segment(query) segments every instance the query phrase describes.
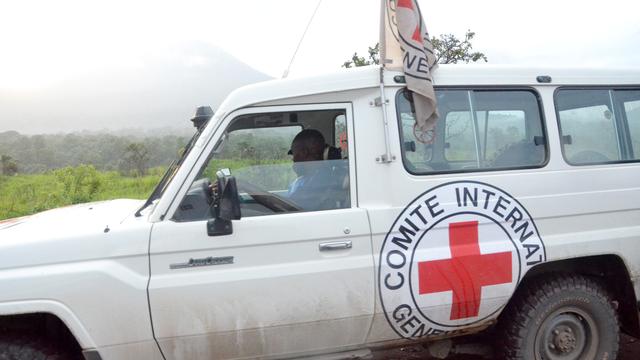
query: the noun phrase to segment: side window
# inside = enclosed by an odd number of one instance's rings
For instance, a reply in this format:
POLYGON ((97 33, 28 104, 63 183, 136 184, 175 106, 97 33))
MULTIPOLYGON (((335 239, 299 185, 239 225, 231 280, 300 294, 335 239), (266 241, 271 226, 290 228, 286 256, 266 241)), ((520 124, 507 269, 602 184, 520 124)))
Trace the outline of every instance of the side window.
POLYGON ((467 162, 477 162, 477 149, 475 145, 475 138, 473 122, 471 113, 468 109, 467 111, 454 111, 447 113, 444 119, 444 133, 445 141, 444 156, 447 161, 452 162, 460 161, 467 162))
POLYGON ((519 90, 436 90, 440 117, 433 136, 428 144, 420 143, 413 132, 414 114, 410 92, 403 90, 398 94, 397 101, 398 118, 402 127, 401 137, 404 144, 402 156, 405 166, 410 172, 418 174, 464 171, 481 171, 542 166, 546 160, 546 144, 538 99, 533 91, 519 90), (415 146, 408 147, 406 142, 415 143, 415 146), (419 149, 427 150, 420 154, 419 149))
POLYGON ((287 187, 296 177, 291 167, 291 159, 287 154, 294 138, 303 128, 299 126, 268 127, 264 128, 240 129, 228 133, 223 146, 220 147, 219 155, 216 161, 210 161, 209 165, 205 171, 206 177, 210 179, 215 179, 216 171, 222 168, 232 169, 232 175, 236 177, 237 181, 245 181, 263 189, 269 189, 273 191, 286 191, 287 187))
POLYGON ((478 115, 480 126, 481 139, 483 144, 483 151, 487 159, 493 159, 500 154, 503 149, 511 144, 526 141, 526 137, 527 133, 525 112, 520 109, 515 111, 487 111, 479 112, 478 115))
POLYGON ((555 99, 563 146, 563 151, 566 161, 573 165, 583 165, 640 160, 640 90, 613 89, 561 89, 557 91, 555 99))
POLYGON ((329 210, 350 207, 349 174, 348 160, 342 158, 340 149, 330 145, 337 130, 347 132, 345 110, 319 110, 282 113, 266 113, 240 116, 232 121, 210 155, 209 159, 183 200, 174 218, 179 221, 191 221, 211 218, 209 185, 215 181, 217 171, 227 168, 236 179, 240 197, 242 217, 269 215, 293 212, 329 210), (338 116, 342 118, 341 129, 336 129, 338 116))
POLYGON ((432 148, 430 145, 421 143, 417 141, 414 132, 415 118, 411 112, 401 113, 401 117, 399 120, 401 125, 402 137, 404 140, 403 147, 405 150, 408 161, 416 167, 420 168, 424 168, 431 159, 432 155, 432 148))
POLYGON ((630 141, 631 141, 631 155, 630 159, 640 160, 640 91, 635 90, 622 91, 616 92, 616 98, 620 98, 625 113, 625 117, 628 125, 630 141))
POLYGON ((618 140, 617 126, 612 101, 612 93, 608 90, 559 90, 556 95, 556 104, 558 112, 558 117, 560 124, 564 155, 568 163, 577 165, 584 164, 605 163, 621 159, 621 149, 618 140))

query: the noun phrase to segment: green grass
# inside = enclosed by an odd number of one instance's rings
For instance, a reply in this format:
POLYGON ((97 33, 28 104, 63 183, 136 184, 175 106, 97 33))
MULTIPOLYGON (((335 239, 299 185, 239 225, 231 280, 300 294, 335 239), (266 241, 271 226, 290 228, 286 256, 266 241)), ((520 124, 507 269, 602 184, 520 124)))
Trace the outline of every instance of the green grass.
POLYGON ((76 167, 69 167, 40 174, 7 176, 0 176, 0 219, 4 219, 28 215, 57 207, 88 202, 121 198, 146 199, 160 179, 163 169, 152 169, 149 175, 142 177, 125 177, 116 172, 101 172, 90 166, 83 165, 76 167))
MULTIPOLYGON (((27 215, 63 206, 89 202, 124 198, 135 199, 147 199, 160 180, 166 168, 160 167, 151 169, 147 175, 142 177, 134 177, 124 176, 115 171, 99 171, 89 165, 82 165, 75 167, 68 167, 37 174, 21 174, 13 176, 0 176, 0 220, 27 215)), ((215 170, 222 168, 228 168, 250 181, 260 184, 264 177, 273 182, 288 184, 291 180, 290 167, 285 164, 290 164, 290 160, 257 160, 220 159, 210 162, 203 175, 215 180, 215 170), (265 165, 277 165, 284 166, 288 172, 260 172, 260 168, 265 165)), ((261 184, 266 187, 272 184, 261 184)))

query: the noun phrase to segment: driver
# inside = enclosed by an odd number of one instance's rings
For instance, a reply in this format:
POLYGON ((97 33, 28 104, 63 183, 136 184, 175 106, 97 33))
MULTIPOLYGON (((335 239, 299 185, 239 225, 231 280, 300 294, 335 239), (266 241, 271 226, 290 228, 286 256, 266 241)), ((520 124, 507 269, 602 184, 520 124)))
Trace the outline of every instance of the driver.
POLYGON ((299 206, 303 209, 308 211, 321 210, 333 208, 334 202, 327 198, 327 194, 335 193, 331 189, 337 183, 333 179, 331 167, 324 160, 325 139, 319 131, 314 129, 305 129, 296 135, 292 142, 291 149, 291 153, 293 156, 293 170, 298 176, 290 185, 288 191, 288 197, 299 206))

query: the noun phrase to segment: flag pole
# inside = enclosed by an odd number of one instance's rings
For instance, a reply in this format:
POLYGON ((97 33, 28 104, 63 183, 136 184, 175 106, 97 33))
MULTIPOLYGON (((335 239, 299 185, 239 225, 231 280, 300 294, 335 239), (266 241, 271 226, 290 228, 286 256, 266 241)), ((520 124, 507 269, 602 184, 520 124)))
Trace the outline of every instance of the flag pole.
POLYGON ((378 158, 376 160, 382 163, 389 163, 395 160, 395 156, 391 155, 390 142, 390 134, 388 116, 387 111, 388 105, 388 101, 385 96, 384 79, 384 66, 380 66, 380 85, 379 83, 380 90, 380 103, 382 111, 383 117, 384 126, 385 148, 385 153, 378 158))
POLYGON ((380 81, 379 85, 380 91, 380 105, 382 110, 384 127, 385 149, 385 154, 380 156, 375 160, 381 163, 389 163, 395 160, 395 156, 391 155, 390 142, 390 134, 387 107, 388 109, 388 100, 386 99, 384 83, 384 72, 386 56, 385 42, 386 36, 385 32, 386 22, 385 15, 386 17, 386 0, 381 0, 380 23, 380 41, 379 45, 380 53, 380 81))
POLYGON ((386 4, 385 2, 389 0, 381 0, 380 3, 381 4, 380 11, 380 20, 379 47, 380 63, 383 68, 385 64, 386 54, 386 4))

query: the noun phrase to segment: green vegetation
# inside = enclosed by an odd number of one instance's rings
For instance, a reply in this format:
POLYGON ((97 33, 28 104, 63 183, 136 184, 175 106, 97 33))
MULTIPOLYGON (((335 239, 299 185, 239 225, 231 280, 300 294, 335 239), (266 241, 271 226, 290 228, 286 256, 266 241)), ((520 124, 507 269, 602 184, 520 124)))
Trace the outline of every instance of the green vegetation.
POLYGON ((13 159, 11 156, 4 155, 0 155, 0 174, 5 175, 12 175, 16 173, 17 173, 18 169, 17 168, 17 164, 13 159))
POLYGON ((0 133, 0 208, 0 219, 23 216, 58 207, 87 202, 123 198, 145 199, 149 196, 170 162, 176 158, 188 140, 185 136, 169 135, 142 137, 132 135, 118 136, 110 134, 85 133, 37 135, 29 136, 10 131, 0 133))
POLYGON ((0 176, 0 219, 23 216, 58 207, 88 202, 121 198, 143 199, 149 196, 154 187, 158 182, 164 169, 160 168, 151 169, 150 174, 143 177, 124 177, 115 171, 101 172, 96 170, 93 166, 82 165, 77 167, 67 167, 38 174, 7 176, 0 176))
POLYGON ((0 132, 0 156, 2 161, 0 165, 0 174, 7 175, 13 173, 40 173, 50 170, 71 166, 78 166, 82 164, 91 164, 99 171, 109 171, 116 170, 126 174, 145 173, 148 169, 160 166, 167 166, 172 160, 176 158, 188 140, 188 136, 170 135, 147 136, 134 134, 121 136, 105 133, 86 133, 26 135, 12 131, 0 132))
MULTIPOLYGON (((464 40, 460 40, 453 34, 445 34, 438 37, 432 37, 431 40, 436 58, 436 63, 443 64, 455 64, 461 62, 467 63, 472 62, 477 62, 481 61, 488 62, 486 55, 481 52, 472 52, 473 48, 472 41, 476 34, 469 29, 465 34, 464 40)), ((342 67, 347 68, 374 65, 378 65, 380 61, 379 56, 380 50, 378 42, 372 47, 368 47, 368 59, 358 55, 358 52, 354 53, 350 60, 344 62, 342 67)))
MULTIPOLYGON (((0 220, 27 215, 59 207, 82 203, 122 198, 146 199, 160 180, 167 166, 184 146, 186 139, 176 136, 166 136, 151 138, 134 138, 105 135, 78 134, 25 136, 14 132, 0 133, 0 151, 9 154, 2 157, 4 168, 0 168, 0 220)), ((273 188, 284 189, 296 177, 291 168, 291 158, 287 153, 292 138, 300 130, 299 126, 258 131, 237 131, 230 134, 223 149, 215 155, 202 175, 214 180, 217 169, 229 168, 238 179, 269 189, 273 188)))

